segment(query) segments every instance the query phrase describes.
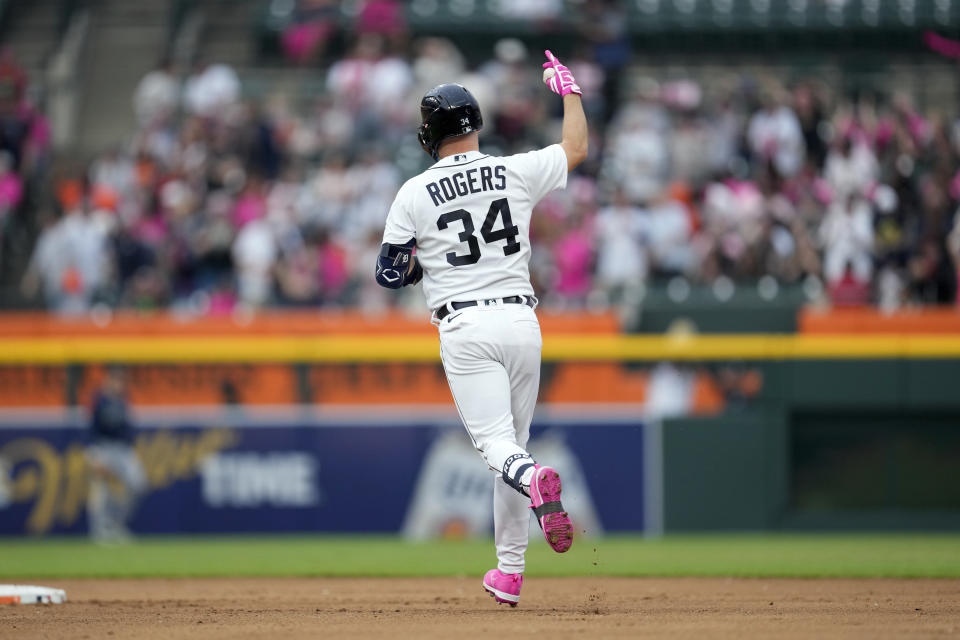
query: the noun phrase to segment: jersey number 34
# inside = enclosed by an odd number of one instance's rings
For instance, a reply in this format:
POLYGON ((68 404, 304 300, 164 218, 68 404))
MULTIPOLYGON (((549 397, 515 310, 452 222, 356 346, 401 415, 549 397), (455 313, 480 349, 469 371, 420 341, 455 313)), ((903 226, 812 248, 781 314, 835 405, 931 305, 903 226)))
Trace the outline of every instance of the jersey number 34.
MULTIPOLYGON (((502 249, 505 256, 520 252, 521 246, 517 238, 520 229, 513 223, 507 199, 502 197, 491 203, 480 231, 485 244, 489 244, 503 240, 507 241, 502 249), (503 227, 497 230, 493 229, 498 217, 502 218, 503 227)), ((481 253, 472 218, 469 212, 462 208, 442 214, 437 221, 438 229, 443 230, 447 229, 451 222, 458 222, 464 227, 458 236, 460 242, 467 243, 468 253, 460 255, 455 252, 447 252, 446 259, 451 266, 461 266, 473 264, 479 261, 481 253)))

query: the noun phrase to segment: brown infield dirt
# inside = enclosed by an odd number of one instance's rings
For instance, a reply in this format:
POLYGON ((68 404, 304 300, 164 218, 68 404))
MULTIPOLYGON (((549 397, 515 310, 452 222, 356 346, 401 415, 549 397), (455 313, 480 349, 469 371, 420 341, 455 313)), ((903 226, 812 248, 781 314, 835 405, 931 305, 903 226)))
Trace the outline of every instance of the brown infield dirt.
POLYGON ((65 588, 69 602, 63 605, 0 605, 0 638, 69 638, 74 639, 165 638, 299 638, 340 637, 383 638, 486 637, 490 638, 739 637, 823 638, 960 637, 960 580, 843 579, 601 578, 527 579, 518 608, 497 604, 481 590, 479 577, 462 578, 385 579, 297 578, 90 580, 43 580, 30 583, 65 588))

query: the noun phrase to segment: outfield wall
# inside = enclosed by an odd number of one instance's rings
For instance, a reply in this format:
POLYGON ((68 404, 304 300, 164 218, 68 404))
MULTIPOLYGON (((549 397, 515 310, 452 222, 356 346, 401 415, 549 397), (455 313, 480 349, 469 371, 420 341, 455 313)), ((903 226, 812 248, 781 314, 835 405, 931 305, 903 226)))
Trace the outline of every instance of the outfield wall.
MULTIPOLYGON (((960 529, 960 313, 940 309, 888 316, 867 310, 802 313, 799 334, 623 335, 609 316, 543 316, 544 356, 538 429, 563 434, 571 464, 598 471, 585 474, 584 493, 594 501, 612 482, 604 465, 578 459, 613 460, 639 470, 623 492, 603 492, 622 507, 596 506, 591 529, 665 531, 756 529, 960 529), (691 398, 684 417, 659 422, 640 419, 652 399, 656 364, 674 362, 691 398), (641 425, 640 447, 621 441, 623 425, 641 425)), ((428 455, 442 432, 466 440, 449 400, 434 329, 417 318, 366 319, 353 315, 263 315, 240 322, 237 318, 182 322, 164 316, 147 322, 123 315, 103 325, 30 316, 0 325, 0 443, 32 438, 34 462, 19 463, 0 490, 0 504, 25 510, 28 500, 37 500, 43 517, 20 514, 16 525, 1 512, 0 532, 81 531, 85 471, 82 451, 83 411, 108 362, 126 365, 132 403, 142 411, 140 448, 189 476, 170 483, 193 489, 175 498, 155 496, 168 518, 136 524, 150 531, 206 531, 220 520, 280 530, 405 530, 412 535, 484 531, 483 525, 442 516, 428 530, 405 526, 418 494, 411 490, 373 523, 358 512, 332 511, 322 518, 315 513, 332 485, 337 493, 362 484, 348 475, 329 476, 304 504, 275 518, 265 511, 251 521, 230 514, 225 492, 255 476, 260 484, 244 490, 269 492, 280 476, 256 470, 274 465, 300 470, 301 479, 318 459, 325 470, 362 465, 364 449, 397 437, 403 460, 428 455), (269 458, 272 454, 303 450, 311 458, 269 458), (171 513, 204 511, 204 516, 186 522, 171 513), (184 406, 180 422, 170 418, 171 404, 184 406), (229 455, 208 464, 200 454, 216 444, 208 456, 229 455), (44 476, 46 467, 67 475, 44 476), (382 428, 391 436, 370 438, 382 428), (49 496, 67 496, 61 505, 49 496)), ((391 462, 392 478, 424 474, 424 461, 413 469, 391 462)), ((460 466, 486 472, 468 446, 460 466)), ((427 503, 443 503, 436 494, 427 503)))
MULTIPOLYGON (((343 410, 327 416, 306 407, 248 415, 236 411, 178 412, 171 410, 142 412, 135 447, 146 473, 149 486, 130 528, 143 534, 263 532, 401 532, 414 538, 492 534, 492 489, 495 476, 483 463, 451 409, 400 411, 343 410)), ((580 534, 598 535, 605 531, 640 531, 645 529, 644 426, 634 415, 578 415, 544 410, 533 425, 530 452, 564 470, 565 504, 575 515, 580 534)), ((0 499, 0 534, 85 534, 88 473, 84 452, 84 422, 79 416, 5 413, 0 418, 0 499)))

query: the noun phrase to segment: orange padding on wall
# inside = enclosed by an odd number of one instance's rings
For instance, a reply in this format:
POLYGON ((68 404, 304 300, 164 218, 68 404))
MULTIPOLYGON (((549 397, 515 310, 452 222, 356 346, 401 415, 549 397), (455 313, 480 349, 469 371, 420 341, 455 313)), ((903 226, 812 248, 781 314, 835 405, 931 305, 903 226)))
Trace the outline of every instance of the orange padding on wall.
MULTIPOLYGON (((303 401, 297 391, 303 383, 310 387, 310 402, 321 406, 394 405, 451 405, 451 396, 442 366, 438 363, 315 364, 307 366, 299 377, 293 366, 257 363, 245 365, 235 364, 136 365, 127 368, 128 398, 134 406, 216 406, 231 402, 247 405, 291 405, 303 401)), ((552 404, 644 404, 647 400, 650 376, 648 369, 635 370, 613 362, 590 363, 555 363, 543 378, 540 401, 552 404)), ((56 407, 65 405, 68 382, 67 366, 0 366, 0 407, 56 407)), ((690 402, 696 414, 716 413, 725 407, 724 396, 716 378, 706 371, 696 371, 690 402)), ((82 406, 89 406, 105 375, 104 365, 87 365, 77 383, 76 398, 82 406)))
MULTIPOLYGON (((649 370, 645 369, 637 371, 628 369, 620 363, 601 362, 597 363, 566 363, 555 366, 553 374, 544 385, 541 400, 552 404, 575 403, 634 403, 641 404, 646 403, 650 377, 649 370)), ((703 370, 694 374, 691 398, 692 409, 695 414, 717 413, 723 409, 726 402, 715 378, 703 370)))
MULTIPOLYGON (((103 336, 145 336, 262 335, 411 334, 434 334, 437 330, 429 323, 429 314, 417 315, 395 311, 369 314, 353 311, 264 311, 255 314, 213 317, 183 317, 168 313, 146 314, 131 312, 121 312, 95 322, 89 318, 65 318, 43 313, 0 313, 0 337, 29 337, 94 335, 103 336)), ((537 312, 544 333, 589 334, 615 334, 620 332, 619 322, 613 314, 561 313, 537 312)))
POLYGON ((944 307, 900 311, 895 313, 886 313, 874 308, 832 309, 825 310, 809 307, 801 310, 798 317, 798 332, 807 334, 960 334, 960 309, 944 307))

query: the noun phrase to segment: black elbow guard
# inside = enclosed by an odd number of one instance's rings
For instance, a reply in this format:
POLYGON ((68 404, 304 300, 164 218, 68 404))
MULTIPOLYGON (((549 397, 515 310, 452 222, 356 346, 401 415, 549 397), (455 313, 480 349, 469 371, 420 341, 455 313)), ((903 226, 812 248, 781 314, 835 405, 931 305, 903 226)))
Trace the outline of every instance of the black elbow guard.
POLYGON ((416 242, 412 240, 405 245, 396 245, 384 243, 378 256, 376 268, 376 281, 383 287, 394 289, 398 289, 407 284, 414 284, 422 278, 422 269, 412 254, 412 250, 416 242), (414 269, 410 272, 410 260, 414 260, 414 269))

